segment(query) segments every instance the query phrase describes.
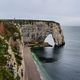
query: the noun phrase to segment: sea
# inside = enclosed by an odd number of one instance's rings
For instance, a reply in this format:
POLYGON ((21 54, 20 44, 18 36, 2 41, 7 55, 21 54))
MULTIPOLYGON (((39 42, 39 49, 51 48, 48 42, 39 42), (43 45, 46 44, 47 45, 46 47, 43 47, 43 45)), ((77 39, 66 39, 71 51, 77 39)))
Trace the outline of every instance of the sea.
POLYGON ((36 48, 35 48, 31 51, 34 52, 37 56, 42 64, 42 65, 46 71, 50 78, 50 80, 80 80, 80 26, 64 26, 60 27, 62 28, 64 34, 65 44, 64 46, 59 48, 54 46, 54 42, 51 37, 50 35, 47 39, 51 45, 51 43, 52 43, 53 47, 36 48), (49 41, 53 41, 51 42, 49 41))

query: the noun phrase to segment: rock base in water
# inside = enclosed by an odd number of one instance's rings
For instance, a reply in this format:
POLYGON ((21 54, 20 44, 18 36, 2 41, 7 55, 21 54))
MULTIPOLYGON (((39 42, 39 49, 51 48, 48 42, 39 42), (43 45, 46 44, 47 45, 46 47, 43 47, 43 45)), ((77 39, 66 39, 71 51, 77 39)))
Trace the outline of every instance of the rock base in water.
POLYGON ((30 43, 32 44, 28 43, 30 44, 26 43, 25 44, 26 46, 31 47, 51 47, 53 46, 47 43, 48 42, 43 43, 39 43, 35 42, 37 43, 30 43))

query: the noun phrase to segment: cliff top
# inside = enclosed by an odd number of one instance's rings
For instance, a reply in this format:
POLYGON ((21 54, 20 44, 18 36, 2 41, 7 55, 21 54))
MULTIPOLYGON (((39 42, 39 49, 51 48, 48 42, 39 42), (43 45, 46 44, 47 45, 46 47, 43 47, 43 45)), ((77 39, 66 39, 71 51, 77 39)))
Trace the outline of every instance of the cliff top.
POLYGON ((22 24, 27 23, 40 22, 44 22, 49 23, 47 22, 51 23, 49 22, 55 23, 59 25, 59 23, 55 21, 49 20, 40 20, 28 19, 0 19, 0 22, 4 21, 5 22, 11 22, 22 23, 22 24))

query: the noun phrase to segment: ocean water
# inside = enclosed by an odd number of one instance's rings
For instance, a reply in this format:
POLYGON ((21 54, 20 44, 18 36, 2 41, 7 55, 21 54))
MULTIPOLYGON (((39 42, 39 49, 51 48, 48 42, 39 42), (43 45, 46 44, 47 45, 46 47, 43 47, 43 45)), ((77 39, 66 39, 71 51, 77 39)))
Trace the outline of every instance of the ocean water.
MULTIPOLYGON (((51 80, 80 80, 80 26, 63 26, 61 27, 62 29, 64 34, 65 40, 65 46, 64 46, 60 48, 54 47, 55 46, 51 47, 39 48, 36 49, 36 48, 32 50, 38 57, 42 64, 42 65, 46 71, 49 76, 50 76, 51 80)), ((48 39, 50 39, 49 37, 48 39)), ((53 42, 52 43, 53 45, 53 42)))

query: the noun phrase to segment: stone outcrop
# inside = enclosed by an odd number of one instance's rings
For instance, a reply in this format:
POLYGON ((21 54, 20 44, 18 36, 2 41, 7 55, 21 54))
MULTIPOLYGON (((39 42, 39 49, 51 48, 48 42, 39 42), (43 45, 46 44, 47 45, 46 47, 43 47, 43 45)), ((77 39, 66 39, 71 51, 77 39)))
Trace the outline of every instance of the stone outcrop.
POLYGON ((44 41, 46 37, 50 34, 52 34, 54 42, 56 46, 61 46, 65 44, 63 32, 61 28, 59 23, 51 21, 34 21, 31 23, 22 24, 21 27, 22 30, 24 43, 28 45, 29 46, 31 46, 38 45, 38 46, 42 44, 44 45, 44 41))

